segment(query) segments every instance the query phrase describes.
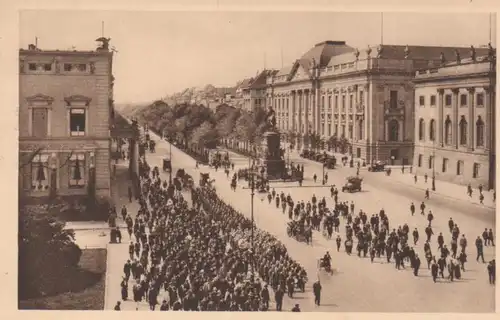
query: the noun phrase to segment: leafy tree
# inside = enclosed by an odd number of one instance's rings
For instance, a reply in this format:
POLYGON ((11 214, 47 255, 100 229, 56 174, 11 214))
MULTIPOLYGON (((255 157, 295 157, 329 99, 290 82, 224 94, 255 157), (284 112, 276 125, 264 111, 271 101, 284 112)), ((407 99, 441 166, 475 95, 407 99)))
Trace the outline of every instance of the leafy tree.
POLYGON ((335 151, 337 150, 338 146, 338 139, 336 135, 332 135, 334 136, 329 137, 327 141, 328 146, 335 151))
POLYGON ((350 145, 349 141, 347 139, 343 134, 338 141, 338 146, 339 148, 341 153, 345 153, 347 152, 350 145))
POLYGON ((39 206, 21 208, 19 214, 19 273, 18 277, 19 281, 19 298, 24 299, 40 295, 57 294, 58 288, 63 287, 60 282, 69 281, 69 275, 77 269, 82 251, 74 242, 74 232, 71 230, 64 229, 64 223, 47 214, 47 208, 39 206))

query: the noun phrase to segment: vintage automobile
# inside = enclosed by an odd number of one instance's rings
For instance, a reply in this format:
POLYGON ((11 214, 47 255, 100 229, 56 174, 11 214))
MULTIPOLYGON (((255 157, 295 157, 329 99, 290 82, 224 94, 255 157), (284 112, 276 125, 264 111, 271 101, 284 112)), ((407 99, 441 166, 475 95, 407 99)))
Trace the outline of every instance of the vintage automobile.
POLYGON ((385 169, 386 163, 382 161, 377 161, 373 163, 368 167, 368 171, 373 172, 381 172, 385 171, 385 169))
POLYGON ((335 169, 336 163, 336 158, 334 157, 327 157, 324 161, 325 167, 329 169, 335 169))
POLYGON ((342 192, 347 192, 351 193, 352 192, 361 191, 362 179, 362 178, 355 176, 351 176, 346 178, 346 183, 343 187, 342 185, 342 192))

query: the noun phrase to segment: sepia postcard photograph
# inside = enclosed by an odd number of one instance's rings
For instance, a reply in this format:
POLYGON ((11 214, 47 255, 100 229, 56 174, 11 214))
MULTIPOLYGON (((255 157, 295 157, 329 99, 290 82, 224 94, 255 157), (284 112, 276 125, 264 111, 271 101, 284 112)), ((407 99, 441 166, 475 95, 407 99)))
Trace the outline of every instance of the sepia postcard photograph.
POLYGON ((19 10, 18 71, 18 271, 17 310, 48 310, 285 312, 494 313, 496 276, 496 75, 497 12, 445 12, 237 11, 87 11, 71 10, 19 10))

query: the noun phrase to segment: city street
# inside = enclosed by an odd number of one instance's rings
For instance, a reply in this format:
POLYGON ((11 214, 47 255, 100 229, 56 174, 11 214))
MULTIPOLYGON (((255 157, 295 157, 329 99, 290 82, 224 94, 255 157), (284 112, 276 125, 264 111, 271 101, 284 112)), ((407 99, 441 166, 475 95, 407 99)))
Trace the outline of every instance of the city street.
MULTIPOLYGON (((420 242, 415 248, 422 260, 422 266, 419 277, 414 277, 410 269, 397 271, 393 263, 388 264, 378 259, 372 265, 368 258, 359 258, 355 256, 347 256, 342 250, 337 254, 333 241, 328 241, 318 233, 314 234, 313 246, 308 246, 288 237, 286 233, 286 222, 288 218, 275 208, 274 202, 270 205, 255 195, 255 219, 257 226, 278 237, 288 248, 291 256, 300 262, 308 270, 310 287, 317 275, 317 259, 323 256, 326 250, 330 251, 336 271, 332 277, 321 272, 319 275, 323 285, 322 306, 318 308, 314 306, 311 293, 304 299, 297 300, 303 310, 331 311, 386 312, 490 312, 494 310, 494 287, 488 284, 486 265, 475 261, 474 239, 486 228, 494 228, 494 214, 493 210, 463 203, 456 204, 448 199, 436 197, 427 202, 427 209, 431 209, 435 216, 433 227, 435 234, 432 245, 433 252, 437 253, 436 235, 442 231, 447 244, 450 239, 447 222, 451 216, 468 239, 469 245, 467 250, 469 258, 462 280, 451 283, 447 280, 441 280, 435 285, 426 266, 422 248, 426 221, 424 217, 417 214, 412 218, 409 212, 409 206, 412 200, 417 207, 423 198, 421 191, 380 182, 391 178, 381 173, 362 174, 365 180, 362 193, 340 194, 340 201, 355 201, 357 213, 360 209, 370 214, 377 212, 383 207, 390 218, 391 228, 407 222, 412 230, 416 227, 420 233, 420 242)), ((174 164, 181 163, 197 182, 199 172, 209 172, 216 181, 216 188, 221 197, 230 203, 244 214, 250 217, 250 191, 239 188, 234 192, 230 190, 229 181, 221 169, 217 172, 204 166, 195 171, 195 161, 172 146, 172 160, 174 164)), ((333 201, 329 197, 329 188, 288 188, 283 190, 285 194, 290 193, 295 201, 301 200, 308 201, 314 193, 320 199, 325 196, 330 207, 333 201)), ((339 186, 344 183, 344 177, 353 174, 353 169, 329 170, 329 182, 339 186)), ((147 154, 151 165, 159 165, 164 154, 168 153, 168 142, 158 142, 156 155, 147 154)), ((305 166, 307 180, 303 185, 314 185, 310 177, 315 173, 321 177, 321 165, 317 165, 301 159, 305 166)), ((232 154, 232 160, 237 168, 247 166, 248 160, 244 157, 232 154)), ((494 249, 485 247, 485 260, 492 260, 494 253, 494 249)), ((280 183, 276 183, 272 186, 279 192, 280 183)), ((341 223, 341 237, 344 238, 344 225, 341 223)), ((159 137, 152 135, 157 142, 159 137)))

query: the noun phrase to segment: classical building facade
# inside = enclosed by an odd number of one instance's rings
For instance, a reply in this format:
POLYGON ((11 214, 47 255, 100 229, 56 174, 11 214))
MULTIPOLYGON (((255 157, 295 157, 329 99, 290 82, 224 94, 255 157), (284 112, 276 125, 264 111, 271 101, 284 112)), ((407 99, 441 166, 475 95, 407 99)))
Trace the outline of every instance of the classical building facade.
POLYGON ((413 164, 416 169, 417 174, 426 174, 430 177, 435 176, 436 180, 445 180, 460 184, 470 184, 475 187, 479 185, 490 188, 495 188, 495 105, 496 67, 494 50, 488 56, 476 58, 474 54, 470 57, 449 63, 445 63, 441 66, 417 72, 414 80, 415 86, 415 148, 413 164))
POLYGON ((20 71, 19 84, 19 176, 20 190, 23 196, 35 197, 52 196, 83 196, 88 195, 110 197, 110 126, 113 115, 113 87, 112 64, 113 52, 109 51, 107 40, 95 51, 75 51, 41 50, 32 45, 28 50, 20 49, 19 54, 20 71))
POLYGON ((242 108, 248 111, 252 111, 256 108, 262 108, 266 109, 267 94, 268 90, 267 78, 277 73, 277 70, 271 70, 265 69, 262 71, 257 73, 256 77, 250 78, 242 81, 239 87, 241 93, 242 101, 241 108, 242 108))
POLYGON ((298 148, 304 147, 304 136, 310 133, 320 134, 326 141, 330 136, 345 137, 350 141, 350 153, 355 157, 371 160, 383 160, 398 164, 409 164, 413 158, 414 120, 414 93, 413 82, 415 71, 429 66, 438 65, 443 57, 451 59, 457 54, 466 54, 470 48, 382 45, 376 48, 368 48, 360 51, 347 45, 344 41, 326 41, 317 44, 292 64, 270 75, 267 80, 267 103, 276 110, 278 128, 284 133, 293 132, 299 136, 297 143, 298 148))

